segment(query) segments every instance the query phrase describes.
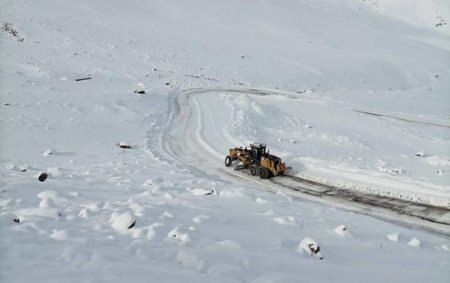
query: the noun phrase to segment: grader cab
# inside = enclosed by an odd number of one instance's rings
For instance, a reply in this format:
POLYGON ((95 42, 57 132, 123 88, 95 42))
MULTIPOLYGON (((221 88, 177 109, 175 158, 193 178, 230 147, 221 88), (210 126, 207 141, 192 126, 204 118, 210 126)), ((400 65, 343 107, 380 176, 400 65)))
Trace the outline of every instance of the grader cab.
POLYGON ((239 161, 237 165, 233 166, 235 170, 245 169, 249 169, 251 175, 255 176, 258 175, 263 179, 267 179, 273 176, 277 176, 286 172, 287 168, 284 162, 278 157, 274 155, 269 154, 269 151, 266 152, 266 144, 253 143, 255 144, 250 144, 250 148, 237 147, 229 150, 229 155, 226 156, 225 160, 225 164, 227 167, 231 166, 234 162, 239 161))

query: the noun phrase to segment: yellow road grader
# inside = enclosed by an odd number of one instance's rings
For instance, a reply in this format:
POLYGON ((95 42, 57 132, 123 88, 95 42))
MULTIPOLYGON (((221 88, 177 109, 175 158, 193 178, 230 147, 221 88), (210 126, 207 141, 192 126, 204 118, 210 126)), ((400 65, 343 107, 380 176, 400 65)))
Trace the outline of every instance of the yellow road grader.
POLYGON ((235 161, 239 161, 239 164, 235 165, 234 168, 235 170, 246 169, 250 169, 250 174, 254 176, 259 175, 263 179, 267 179, 273 176, 276 176, 285 173, 287 169, 286 164, 278 157, 269 153, 269 151, 266 152, 266 144, 252 143, 254 144, 250 144, 250 148, 245 147, 238 147, 229 149, 229 153, 225 159, 225 166, 230 167, 235 161))

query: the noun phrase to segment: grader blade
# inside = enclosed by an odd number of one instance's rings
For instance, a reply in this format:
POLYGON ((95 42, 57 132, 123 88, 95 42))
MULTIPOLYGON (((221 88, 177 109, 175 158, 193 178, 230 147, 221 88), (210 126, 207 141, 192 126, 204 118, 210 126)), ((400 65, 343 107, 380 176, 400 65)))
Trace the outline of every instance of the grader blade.
POLYGON ((243 164, 240 164, 236 165, 232 168, 235 170, 240 170, 245 169, 245 166, 243 164))

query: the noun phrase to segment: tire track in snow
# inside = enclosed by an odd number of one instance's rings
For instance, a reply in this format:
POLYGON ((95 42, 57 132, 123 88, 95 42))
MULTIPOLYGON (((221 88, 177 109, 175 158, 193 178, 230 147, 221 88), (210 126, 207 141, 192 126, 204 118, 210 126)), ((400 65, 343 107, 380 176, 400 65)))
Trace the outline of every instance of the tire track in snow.
POLYGON ((171 111, 168 129, 163 133, 162 146, 165 152, 174 159, 193 171, 202 175, 206 174, 212 178, 227 177, 223 179, 232 182, 239 182, 255 184, 273 192, 281 191, 291 196, 307 199, 343 208, 401 224, 413 225, 450 236, 450 209, 372 194, 342 188, 313 181, 294 176, 282 176, 266 180, 261 180, 252 176, 244 171, 235 171, 229 168, 225 168, 222 161, 222 150, 228 150, 227 145, 237 142, 231 135, 215 130, 215 135, 223 135, 218 137, 226 148, 222 149, 208 143, 203 137, 205 126, 205 113, 202 109, 198 99, 200 95, 222 92, 258 95, 290 95, 285 92, 251 89, 199 88, 194 89, 187 89, 179 92, 174 103, 171 107, 171 111))
POLYGON ((352 111, 359 113, 372 116, 379 117, 384 117, 394 119, 411 123, 422 124, 436 126, 441 127, 450 128, 450 125, 442 123, 436 121, 422 120, 415 118, 390 114, 372 111, 359 110, 355 109, 352 111))

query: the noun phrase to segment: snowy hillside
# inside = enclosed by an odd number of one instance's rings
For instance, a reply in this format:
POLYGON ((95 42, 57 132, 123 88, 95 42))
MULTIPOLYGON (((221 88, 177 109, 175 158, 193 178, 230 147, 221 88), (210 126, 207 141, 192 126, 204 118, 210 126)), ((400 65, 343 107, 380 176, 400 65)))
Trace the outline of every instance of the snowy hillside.
POLYGON ((450 267, 450 64, 449 1, 366 0, 280 1, 174 1, 96 1, 6 0, 1 3, 0 62, 0 282, 368 282, 449 282, 450 267), (267 181, 225 167, 223 161, 229 148, 255 141, 264 142, 293 169, 293 179, 279 176, 267 181), (305 180, 296 187, 316 183, 317 194, 302 194, 290 189, 292 180, 305 180), (363 203, 351 193, 381 200, 384 205, 363 203), (345 190, 352 200, 332 196, 337 192, 323 187, 345 190))
POLYGON ((419 0, 412 0, 408 1, 400 0, 363 0, 364 2, 378 10, 379 12, 391 17, 399 19, 413 25, 420 26, 427 28, 437 27, 437 31, 446 33, 448 35, 450 30, 450 26, 448 24, 450 17, 450 4, 448 1, 434 0, 427 1, 419 0))

